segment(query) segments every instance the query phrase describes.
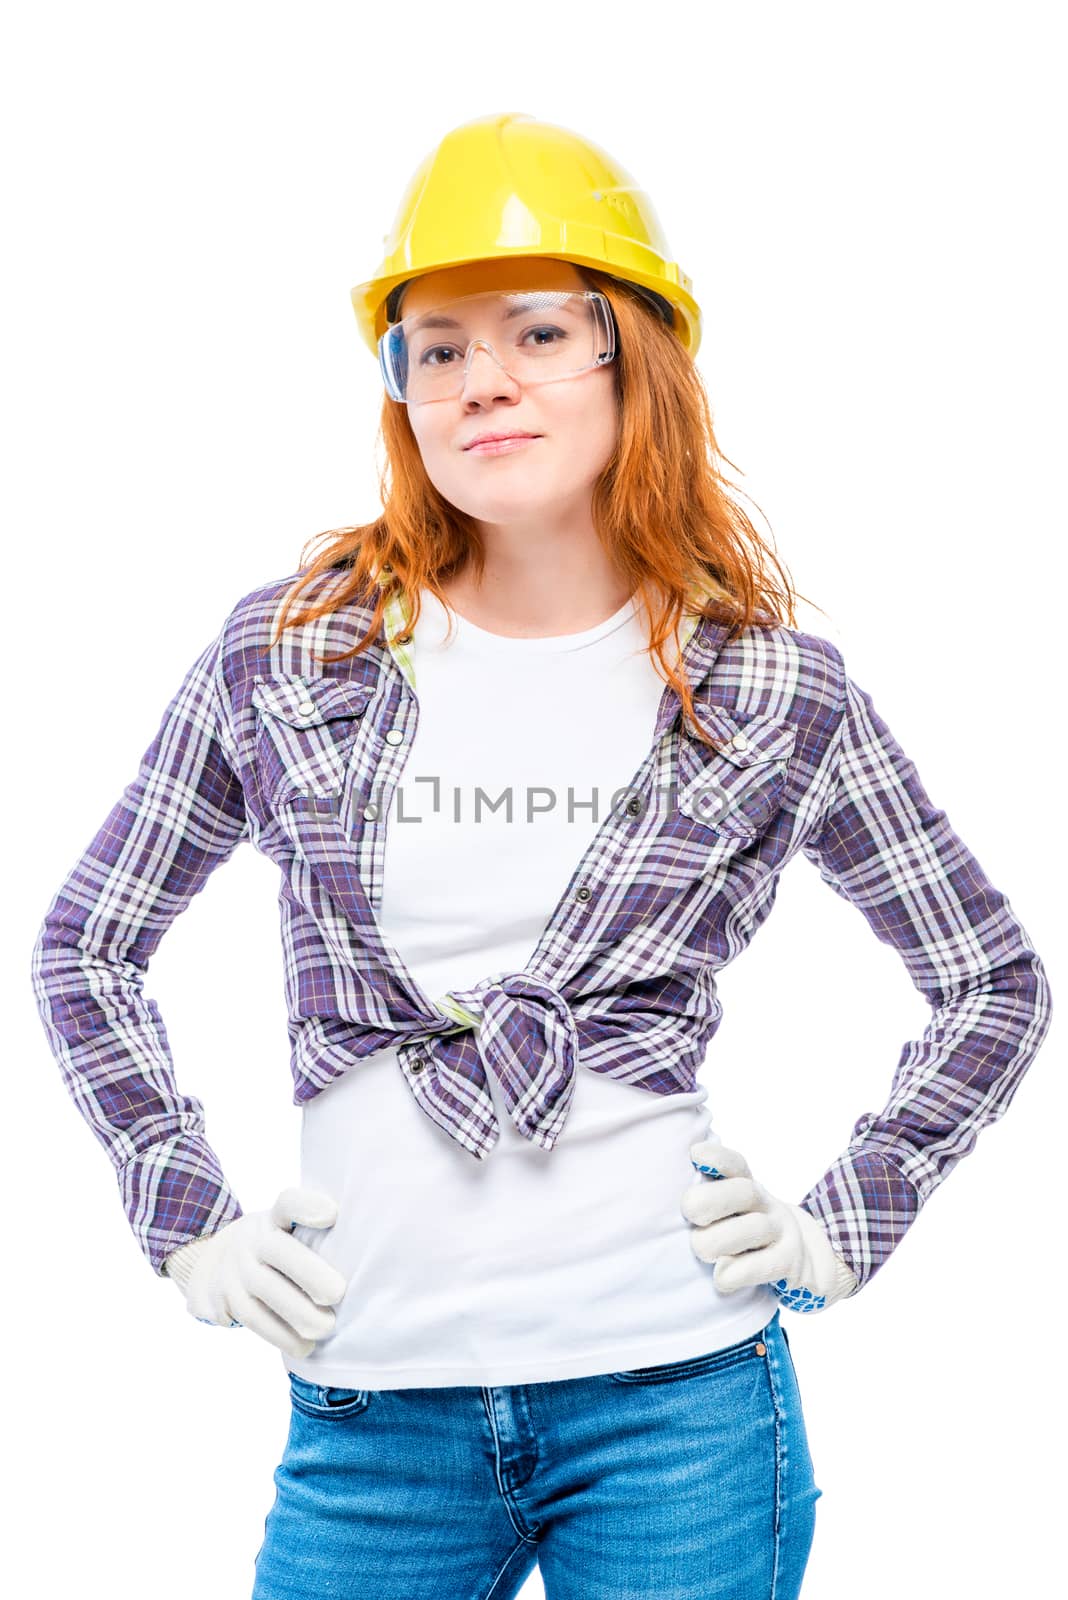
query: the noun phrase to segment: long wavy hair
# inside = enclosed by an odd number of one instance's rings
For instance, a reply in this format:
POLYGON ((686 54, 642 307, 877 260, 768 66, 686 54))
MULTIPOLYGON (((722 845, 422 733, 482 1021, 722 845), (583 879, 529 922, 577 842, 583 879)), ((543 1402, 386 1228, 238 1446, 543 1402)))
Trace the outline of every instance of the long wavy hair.
MULTIPOLYGON (((705 736, 694 716, 690 687, 666 648, 670 637, 677 653, 682 616, 698 614, 727 627, 729 640, 749 626, 795 625, 796 592, 784 567, 729 490, 720 464, 739 470, 717 446, 708 398, 699 371, 668 323, 671 313, 666 301, 598 270, 578 268, 588 285, 605 294, 616 322, 617 352, 613 366, 621 412, 618 445, 593 489, 592 518, 601 542, 645 608, 652 627, 647 652, 679 696, 685 718, 697 739, 705 736)), ((372 610, 368 628, 352 649, 321 660, 338 661, 363 652, 380 637, 385 607, 393 595, 403 591, 411 629, 420 615, 420 589, 430 590, 448 610, 441 587, 470 562, 479 583, 484 572, 485 548, 474 520, 445 499, 429 479, 404 404, 384 395, 380 433, 387 463, 378 476, 383 512, 369 523, 326 530, 305 543, 298 577, 280 605, 272 646, 287 627, 300 626, 355 602, 372 610), (300 595, 323 575, 340 573, 320 599, 295 610, 300 595)), ((388 308, 393 319, 404 286, 399 286, 388 308)))

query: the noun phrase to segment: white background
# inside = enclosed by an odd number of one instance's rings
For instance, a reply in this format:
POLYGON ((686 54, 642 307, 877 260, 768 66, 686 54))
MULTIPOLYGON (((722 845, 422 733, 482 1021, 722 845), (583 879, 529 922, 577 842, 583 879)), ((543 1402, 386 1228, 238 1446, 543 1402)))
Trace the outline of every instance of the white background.
MULTIPOLYGON (((8 917, 6 1456, 16 1466, 4 1565, 33 1576, 25 1592, 237 1598, 249 1593, 290 1405, 277 1352, 248 1332, 199 1325, 135 1247, 107 1158, 69 1101, 37 1016, 29 980, 30 950, 47 903, 131 777, 181 676, 241 594, 296 570, 304 542, 323 529, 374 517, 380 380, 355 327, 348 287, 370 275, 409 173, 449 127, 492 111, 524 111, 595 138, 645 186, 706 315, 700 361, 720 439, 798 586, 815 604, 797 622, 833 639, 995 885, 1007 892, 1060 994, 1065 364, 1061 82, 1054 6, 707 4, 630 12, 542 1, 534 10, 473 3, 429 15, 328 4, 36 5, 8 20, 2 56, 5 513, 7 539, 8 917)), ((1047 1591, 1062 1566, 1063 1085, 1057 1022, 1010 1109, 931 1200, 899 1250, 855 1302, 789 1324, 822 1500, 804 1592, 818 1600, 1047 1591)), ((929 1019, 899 960, 801 859, 783 876, 776 914, 720 987, 726 1013, 706 1070, 716 1123, 773 1192, 797 1199, 847 1143, 855 1117, 884 1103, 901 1046, 929 1019)), ((299 1111, 292 1105, 272 864, 242 849, 168 933, 146 986, 162 1008, 181 1086, 204 1099, 210 1138, 245 1209, 261 1208, 299 1174, 299 1111)))

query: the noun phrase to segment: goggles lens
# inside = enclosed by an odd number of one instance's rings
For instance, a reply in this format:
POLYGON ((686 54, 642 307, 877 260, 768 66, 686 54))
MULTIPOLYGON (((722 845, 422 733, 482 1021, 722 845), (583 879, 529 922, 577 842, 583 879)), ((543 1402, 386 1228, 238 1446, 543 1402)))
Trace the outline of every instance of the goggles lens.
POLYGON ((380 365, 388 393, 395 400, 412 406, 452 398, 462 393, 476 351, 487 356, 522 386, 569 379, 615 359, 615 326, 606 297, 598 291, 493 291, 455 298, 435 308, 406 317, 387 329, 379 340, 380 365))

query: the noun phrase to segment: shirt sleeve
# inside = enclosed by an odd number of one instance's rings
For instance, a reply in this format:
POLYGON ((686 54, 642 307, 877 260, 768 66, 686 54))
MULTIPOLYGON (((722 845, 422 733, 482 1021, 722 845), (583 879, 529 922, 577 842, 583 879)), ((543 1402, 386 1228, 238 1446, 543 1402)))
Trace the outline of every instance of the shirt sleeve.
POLYGON ((878 938, 898 951, 914 984, 931 1006, 931 1018, 921 1037, 904 1042, 887 1101, 880 1111, 863 1113, 853 1126, 850 1144, 799 1203, 822 1223, 836 1252, 853 1268, 859 1292, 896 1247, 933 1191, 973 1147, 981 1130, 1003 1116, 1048 1029, 1052 1004, 1046 973, 1007 897, 992 885, 979 863, 928 796, 917 772, 865 691, 845 674, 845 709, 834 739, 834 783, 816 832, 801 848, 825 882, 859 909, 878 938))
POLYGON ((46 1034, 74 1103, 113 1162, 125 1211, 140 1248, 159 1275, 168 1254, 187 1241, 213 1232, 243 1213, 206 1139, 202 1102, 177 1088, 166 1030, 157 1005, 142 992, 148 962, 166 930, 248 833, 242 788, 226 758, 219 736, 220 698, 218 681, 220 637, 202 651, 164 712, 161 725, 140 762, 140 769, 52 900, 38 934, 32 957, 33 987, 46 1034))

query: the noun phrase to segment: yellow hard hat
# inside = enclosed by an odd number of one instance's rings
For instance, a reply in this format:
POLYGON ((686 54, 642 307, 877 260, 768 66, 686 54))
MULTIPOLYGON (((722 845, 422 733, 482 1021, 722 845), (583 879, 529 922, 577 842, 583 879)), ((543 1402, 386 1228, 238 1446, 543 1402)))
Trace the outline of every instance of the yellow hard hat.
POLYGON ((391 231, 384 237, 385 254, 373 277, 350 291, 361 335, 373 354, 391 319, 386 309, 392 290, 423 273, 476 261, 515 256, 546 256, 596 268, 658 296, 683 346, 695 357, 701 338, 701 312, 691 293, 692 281, 670 257, 670 251, 651 201, 624 168, 597 145, 571 131, 524 114, 508 113, 483 116, 451 130, 419 165, 403 194, 391 231))

